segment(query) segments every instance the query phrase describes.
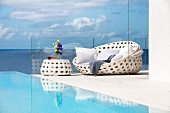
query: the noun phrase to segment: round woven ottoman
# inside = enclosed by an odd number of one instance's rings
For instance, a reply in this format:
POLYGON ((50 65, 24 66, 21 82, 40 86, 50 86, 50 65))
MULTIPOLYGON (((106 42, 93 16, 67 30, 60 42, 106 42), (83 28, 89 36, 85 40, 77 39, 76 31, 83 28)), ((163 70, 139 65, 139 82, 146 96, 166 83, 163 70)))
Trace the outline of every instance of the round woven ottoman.
POLYGON ((72 68, 69 60, 67 59, 56 59, 52 60, 44 59, 42 64, 41 67, 40 71, 42 75, 48 75, 52 76, 61 75, 71 75, 72 71, 72 68))

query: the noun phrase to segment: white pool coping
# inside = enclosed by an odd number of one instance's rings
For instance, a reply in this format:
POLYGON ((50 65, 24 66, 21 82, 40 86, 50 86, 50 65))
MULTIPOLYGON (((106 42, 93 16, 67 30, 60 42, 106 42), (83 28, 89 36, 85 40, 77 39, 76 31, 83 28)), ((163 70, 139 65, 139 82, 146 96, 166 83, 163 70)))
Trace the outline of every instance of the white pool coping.
POLYGON ((170 83, 166 82, 156 81, 152 81, 148 79, 148 75, 147 71, 145 72, 140 72, 143 74, 135 75, 126 75, 98 76, 90 76, 78 74, 74 74, 71 76, 44 76, 37 74, 33 74, 33 76, 41 77, 43 78, 47 78, 54 81, 81 88, 96 92, 119 98, 138 103, 146 105, 152 107, 164 110, 170 111, 170 83))

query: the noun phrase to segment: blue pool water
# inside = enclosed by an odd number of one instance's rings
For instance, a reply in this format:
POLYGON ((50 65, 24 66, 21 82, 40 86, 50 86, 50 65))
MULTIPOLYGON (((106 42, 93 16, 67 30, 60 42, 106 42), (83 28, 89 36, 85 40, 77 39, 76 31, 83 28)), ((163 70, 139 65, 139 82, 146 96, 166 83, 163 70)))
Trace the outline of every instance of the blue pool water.
MULTIPOLYGON (((54 82, 47 79, 42 79, 34 77, 30 76, 32 75, 25 74, 18 72, 0 72, 0 113, 153 113, 149 107, 139 104, 128 101, 113 97, 89 91, 59 83, 54 82)), ((167 113, 169 112, 159 110, 162 112, 155 112, 158 113, 167 113)), ((153 108, 151 108, 155 111, 159 111, 153 108)))

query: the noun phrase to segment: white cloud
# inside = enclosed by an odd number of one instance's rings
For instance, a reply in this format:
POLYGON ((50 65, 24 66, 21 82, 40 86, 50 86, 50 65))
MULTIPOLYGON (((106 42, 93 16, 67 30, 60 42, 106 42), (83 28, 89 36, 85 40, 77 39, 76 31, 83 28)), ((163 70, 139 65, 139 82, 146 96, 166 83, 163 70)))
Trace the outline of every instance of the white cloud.
POLYGON ((15 29, 3 26, 4 25, 0 24, 0 38, 9 39, 13 37, 15 35, 16 31, 15 29))
POLYGON ((108 1, 109 0, 102 0, 104 1, 100 0, 96 1, 94 0, 90 0, 92 1, 84 2, 78 2, 74 4, 75 8, 83 8, 96 7, 102 6, 104 3, 108 1))
POLYGON ((95 19, 95 18, 82 17, 76 18, 71 22, 64 24, 67 26, 71 26, 75 28, 77 30, 79 30, 86 27, 97 27, 101 25, 102 23, 106 21, 106 17, 103 15, 104 16, 99 16, 99 17, 95 19))
POLYGON ((59 25, 61 24, 56 24, 58 23, 52 25, 48 28, 53 29, 55 29, 61 26, 59 25))
POLYGON ((39 11, 33 10, 35 11, 15 11, 10 14, 9 17, 13 19, 28 20, 35 21, 39 21, 52 20, 57 18, 55 17, 64 17, 70 14, 69 13, 69 12, 65 10, 60 11, 56 11, 55 14, 53 11, 53 13, 49 11, 50 12, 44 11, 39 11))
POLYGON ((121 5, 126 5, 129 3, 127 2, 134 3, 138 3, 136 4, 141 5, 141 3, 144 3, 149 1, 147 0, 128 0, 130 1, 126 0, 1 0, 0 3, 0 5, 4 5, 17 7, 22 8, 35 9, 39 8, 37 9, 52 9, 50 8, 55 9, 69 9, 67 10, 74 9, 79 9, 88 8, 99 7, 105 5, 107 3, 109 3, 121 5))
POLYGON ((106 16, 102 15, 103 16, 98 16, 100 17, 96 19, 96 23, 99 24, 106 21, 106 16))
POLYGON ((6 36, 6 38, 7 40, 13 38, 15 34, 14 32, 10 33, 6 36))
POLYGON ((15 37, 16 38, 25 38, 29 39, 34 36, 35 37, 41 36, 40 35, 40 33, 38 32, 20 32, 16 29, 9 27, 3 26, 5 25, 0 24, 0 39, 3 39, 8 40, 15 37))
MULTIPOLYGON (((43 21, 51 19, 56 19, 56 17, 65 17, 69 15, 74 14, 78 12, 83 9, 89 8, 100 7, 110 3, 115 4, 122 5, 126 5, 128 4, 128 0, 0 0, 0 5, 3 5, 12 6, 16 7, 16 11, 12 12, 10 16, 11 18, 16 19, 26 20, 37 21, 43 21), (23 10, 24 8, 24 12, 23 10)), ((145 2, 148 0, 131 0, 130 2, 134 3, 138 3, 139 5, 145 1, 145 2)))
POLYGON ((106 16, 102 15, 96 18, 83 17, 79 17, 74 19, 70 22, 64 23, 66 24, 61 24, 55 23, 48 27, 44 28, 42 32, 41 33, 46 36, 57 36, 55 35, 62 37, 70 37, 74 36, 72 37, 78 36, 76 37, 82 36, 80 37, 85 36, 83 37, 88 36, 86 37, 91 36, 92 36, 96 33, 98 32, 98 28, 104 23, 108 20, 107 19, 106 16))
POLYGON ((16 11, 14 12, 13 12, 10 14, 10 18, 15 19, 28 20, 41 20, 43 17, 43 19, 46 18, 46 15, 31 11, 16 11))
POLYGON ((93 7, 97 7, 103 5, 110 0, 19 0, 21 1, 17 0, 1 0, 0 4, 5 5, 13 6, 17 7, 28 8, 60 8, 62 7, 66 9, 67 8, 82 8, 93 7))
POLYGON ((28 39, 31 39, 29 38, 33 37, 36 38, 34 37, 39 37, 40 35, 40 33, 38 32, 23 32, 22 35, 28 39))
POLYGON ((110 0, 1 0, 0 5, 3 5, 12 6, 16 7, 16 11, 15 11, 10 14, 10 18, 15 19, 27 20, 36 21, 44 21, 48 19, 49 21, 49 19, 53 20, 57 18, 65 17, 69 15, 74 14, 85 8, 90 8, 104 6, 110 0))
POLYGON ((111 33, 106 34, 106 36, 110 37, 115 35, 117 33, 113 32, 109 32, 111 33))
POLYGON ((2 26, 0 26, 0 38, 1 38, 6 34, 9 32, 9 28, 6 28, 2 26))
POLYGON ((80 29, 85 27, 94 26, 95 24, 95 20, 91 18, 85 17, 81 17, 74 19, 73 22, 67 23, 64 25, 69 25, 74 27, 75 29, 80 30, 80 29))
POLYGON ((109 33, 98 34, 97 36, 103 38, 107 37, 111 37, 117 34, 115 32, 111 32, 109 33))

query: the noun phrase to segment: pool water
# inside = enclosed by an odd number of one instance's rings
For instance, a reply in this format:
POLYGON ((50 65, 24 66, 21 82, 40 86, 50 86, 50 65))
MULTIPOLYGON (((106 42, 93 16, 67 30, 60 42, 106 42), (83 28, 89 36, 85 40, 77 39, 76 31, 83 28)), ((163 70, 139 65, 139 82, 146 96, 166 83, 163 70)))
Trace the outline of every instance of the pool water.
POLYGON ((112 97, 94 92, 88 91, 83 89, 70 86, 45 79, 34 77, 30 75, 22 73, 16 72, 0 72, 0 113, 170 113, 167 111, 158 110, 153 108, 152 109, 147 106, 124 100, 118 98, 112 97), (152 111, 156 111, 157 112, 152 112, 152 111))

